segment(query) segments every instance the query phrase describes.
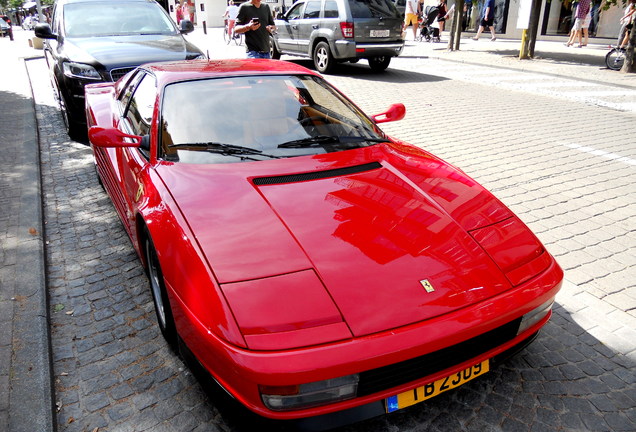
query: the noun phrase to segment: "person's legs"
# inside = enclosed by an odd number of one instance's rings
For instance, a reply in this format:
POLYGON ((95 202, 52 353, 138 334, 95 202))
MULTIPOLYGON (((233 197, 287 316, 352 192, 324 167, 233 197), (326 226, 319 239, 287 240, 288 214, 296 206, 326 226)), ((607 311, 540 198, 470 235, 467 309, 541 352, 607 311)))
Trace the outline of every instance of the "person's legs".
POLYGON ((495 27, 494 24, 490 26, 491 36, 492 34, 491 41, 495 41, 496 39, 495 31, 495 27))
POLYGON ((228 36, 232 37, 233 35, 233 31, 235 24, 235 20, 228 20, 228 36))
POLYGON ((588 42, 589 36, 588 28, 584 28, 582 29, 583 35, 583 42, 582 46, 587 46, 588 42))
POLYGON ((570 32, 569 38, 567 44, 566 42, 566 46, 571 46, 574 42, 576 34, 576 31, 574 27, 573 27, 570 32))
POLYGON ((484 29, 484 26, 482 25, 481 24, 477 32, 475 38, 474 36, 473 40, 478 40, 480 36, 484 29))
POLYGON ((622 24, 618 35, 617 42, 617 46, 621 46, 626 32, 626 28, 627 24, 623 23, 625 24, 622 24))
POLYGON ((619 45, 619 48, 626 48, 628 44, 630 35, 630 31, 626 31, 623 39, 619 45))

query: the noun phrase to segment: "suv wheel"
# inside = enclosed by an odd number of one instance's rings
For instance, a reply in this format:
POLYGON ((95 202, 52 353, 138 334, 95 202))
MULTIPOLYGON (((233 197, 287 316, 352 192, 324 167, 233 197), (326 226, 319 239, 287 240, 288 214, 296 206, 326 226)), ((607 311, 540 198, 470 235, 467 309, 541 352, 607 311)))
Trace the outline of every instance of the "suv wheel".
POLYGON ((271 58, 276 60, 280 59, 281 55, 281 54, 276 47, 275 42, 273 37, 270 37, 270 54, 271 58))
POLYGON ((333 69, 334 64, 334 60, 330 50, 329 46, 326 42, 322 41, 315 46, 313 54, 313 60, 316 70, 321 73, 327 73, 333 69))
POLYGON ((381 56, 377 57, 369 58, 368 61, 370 67, 373 71, 377 72, 381 72, 387 69, 390 63, 391 59, 391 57, 387 56, 381 56))

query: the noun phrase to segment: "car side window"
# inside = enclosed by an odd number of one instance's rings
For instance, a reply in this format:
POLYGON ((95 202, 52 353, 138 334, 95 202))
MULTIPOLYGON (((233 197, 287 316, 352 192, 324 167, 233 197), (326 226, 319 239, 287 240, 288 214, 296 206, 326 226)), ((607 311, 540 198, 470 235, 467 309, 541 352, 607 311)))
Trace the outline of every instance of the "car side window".
POLYGON ((60 16, 60 8, 57 7, 56 3, 53 8, 52 15, 51 24, 52 32, 59 35, 60 33, 60 24, 59 26, 60 19, 59 14, 60 16))
POLYGON ((305 4, 304 3, 301 3, 297 4, 291 9, 287 15, 287 19, 290 20, 300 19, 301 15, 302 8, 303 8, 305 4))
POLYGON ((320 14, 320 9, 321 1, 312 0, 307 3, 307 4, 304 11, 303 18, 319 18, 320 14))
POLYGON ((121 105, 120 112, 120 116, 128 105, 137 86, 140 80, 144 77, 145 73, 141 70, 137 70, 124 86, 119 96, 119 100, 121 105))
POLYGON ((324 11, 324 18, 339 18, 337 2, 333 0, 328 0, 325 2, 324 11))
POLYGON ((142 136, 149 134, 150 130, 157 92, 156 89, 156 80, 151 74, 142 74, 141 80, 135 89, 127 109, 123 115, 129 122, 133 133, 137 135, 142 136))

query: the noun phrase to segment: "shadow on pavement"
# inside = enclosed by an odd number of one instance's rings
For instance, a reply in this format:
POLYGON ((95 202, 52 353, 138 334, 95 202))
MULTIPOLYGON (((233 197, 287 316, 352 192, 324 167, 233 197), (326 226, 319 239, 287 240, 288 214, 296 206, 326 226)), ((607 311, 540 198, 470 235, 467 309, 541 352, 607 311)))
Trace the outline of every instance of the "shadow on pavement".
MULTIPOLYGON (((405 71, 391 68, 391 66, 386 70, 382 72, 374 72, 368 65, 367 60, 361 60, 357 63, 351 63, 349 62, 336 64, 333 71, 328 74, 323 74, 327 79, 331 75, 338 75, 366 81, 385 82, 422 83, 449 81, 449 78, 409 71, 405 71)), ((294 59, 289 61, 315 71, 312 60, 302 59, 294 59)))

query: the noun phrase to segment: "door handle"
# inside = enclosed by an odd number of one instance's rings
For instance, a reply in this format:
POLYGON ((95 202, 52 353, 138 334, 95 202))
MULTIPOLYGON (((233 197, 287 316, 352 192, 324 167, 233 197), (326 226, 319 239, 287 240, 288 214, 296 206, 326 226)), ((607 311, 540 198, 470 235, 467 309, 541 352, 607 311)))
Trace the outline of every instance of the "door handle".
POLYGON ((318 25, 314 24, 313 26, 312 24, 312 29, 317 29, 320 27, 318 25))

